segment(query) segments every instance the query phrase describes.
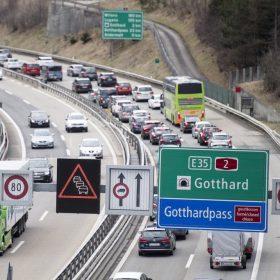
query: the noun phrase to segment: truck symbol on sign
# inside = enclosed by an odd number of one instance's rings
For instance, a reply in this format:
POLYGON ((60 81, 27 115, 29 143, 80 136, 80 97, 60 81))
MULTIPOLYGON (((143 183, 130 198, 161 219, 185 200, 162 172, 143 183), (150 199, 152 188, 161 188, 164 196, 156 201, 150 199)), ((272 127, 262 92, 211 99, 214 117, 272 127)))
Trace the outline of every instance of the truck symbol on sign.
POLYGON ((76 187, 78 190, 79 194, 83 194, 88 195, 88 189, 87 185, 85 185, 84 181, 80 179, 82 178, 79 176, 74 176, 73 179, 74 184, 75 182, 76 187))
POLYGON ((120 193, 125 193, 126 190, 124 189, 118 189, 117 192, 120 193))

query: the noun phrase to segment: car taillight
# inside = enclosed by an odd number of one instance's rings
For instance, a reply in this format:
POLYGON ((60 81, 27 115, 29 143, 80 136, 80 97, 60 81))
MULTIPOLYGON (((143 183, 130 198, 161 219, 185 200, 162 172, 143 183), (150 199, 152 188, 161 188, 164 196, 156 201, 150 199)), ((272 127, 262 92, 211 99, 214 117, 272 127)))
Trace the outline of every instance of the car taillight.
POLYGON ((241 265, 240 262, 234 262, 234 265, 239 266, 241 265))
POLYGON ((146 132, 148 131, 148 128, 143 128, 143 131, 146 132))
POLYGON ((154 137, 157 135, 154 133, 150 134, 154 137))
POLYGON ((180 119, 181 117, 181 115, 179 111, 177 114, 177 118, 180 119))
POLYGON ((207 249, 208 253, 212 255, 212 248, 209 248, 207 249))
POLYGON ((164 141, 161 140, 159 144, 162 145, 164 144, 164 141))
POLYGON ((139 243, 146 244, 144 243, 148 243, 148 240, 144 238, 139 238, 139 243))
POLYGON ((196 126, 194 130, 197 131, 198 131, 198 128, 196 126))
POLYGON ((189 125, 186 121, 184 124, 185 127, 188 127, 189 125))
POLYGON ((157 208, 157 204, 155 203, 153 203, 153 209, 157 208))
POLYGON ((159 241, 161 241, 161 243, 170 243, 170 239, 168 238, 163 238, 159 241))
POLYGON ((138 92, 137 91, 137 95, 140 95, 142 93, 138 92))

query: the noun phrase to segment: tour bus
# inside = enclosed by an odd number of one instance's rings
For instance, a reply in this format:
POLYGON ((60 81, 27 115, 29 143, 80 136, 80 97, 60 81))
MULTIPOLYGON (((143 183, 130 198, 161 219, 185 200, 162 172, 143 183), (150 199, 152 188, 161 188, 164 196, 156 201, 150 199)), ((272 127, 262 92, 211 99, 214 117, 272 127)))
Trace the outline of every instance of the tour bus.
POLYGON ((203 81, 198 80, 187 76, 171 76, 165 78, 163 84, 163 113, 166 119, 170 120, 174 125, 179 125, 182 120, 185 116, 196 116, 203 120, 205 119, 205 98, 204 85, 203 81))
POLYGON ((62 70, 62 65, 53 63, 55 64, 47 65, 45 65, 41 66, 41 70, 40 72, 41 78, 43 82, 54 81, 62 81, 63 77, 62 70))

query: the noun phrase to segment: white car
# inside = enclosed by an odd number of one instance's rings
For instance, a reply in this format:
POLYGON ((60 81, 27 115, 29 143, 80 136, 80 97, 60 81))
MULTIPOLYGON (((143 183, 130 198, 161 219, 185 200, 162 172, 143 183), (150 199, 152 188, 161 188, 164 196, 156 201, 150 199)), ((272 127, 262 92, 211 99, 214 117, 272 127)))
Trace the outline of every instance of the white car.
POLYGON ((150 119, 150 113, 146 110, 133 110, 132 116, 130 117, 141 118, 150 119))
POLYGON ((132 91, 132 99, 136 101, 145 100, 149 100, 153 94, 153 90, 151 85, 138 85, 140 86, 135 86, 133 90, 132 91))
POLYGON ((118 117, 118 114, 121 108, 121 105, 124 104, 131 104, 132 102, 131 100, 127 99, 117 99, 116 101, 115 99, 115 104, 113 104, 111 108, 112 114, 113 116, 118 117))
POLYGON ((22 65, 22 61, 21 63, 17 58, 8 58, 7 61, 5 61, 3 65, 5 66, 3 67, 11 70, 16 70, 21 69, 22 65))
POLYGON ((68 114, 65 120, 66 120, 65 125, 65 129, 67 132, 76 131, 83 131, 88 132, 88 124, 87 119, 84 114, 83 114, 79 112, 72 112, 68 114))
POLYGON ((73 65, 69 65, 69 67, 67 69, 67 76, 73 76, 71 77, 78 76, 79 76, 83 67, 83 65, 81 64, 71 64, 73 65))
POLYGON ((152 278, 150 278, 145 274, 141 272, 117 272, 114 276, 109 278, 109 280, 152 280, 152 278))
POLYGON ((154 109, 158 109, 161 107, 161 103, 164 101, 161 99, 161 95, 159 94, 154 94, 148 101, 148 107, 154 109))
POLYGON ((53 135, 55 135, 51 133, 49 129, 35 129, 31 135, 31 148, 54 148, 54 140, 53 135))
POLYGON ((222 147, 228 148, 232 148, 232 138, 228 133, 224 132, 213 132, 211 138, 209 139, 208 146, 209 148, 222 147))
POLYGON ((199 129, 203 126, 207 125, 211 126, 210 122, 206 121, 197 121, 192 128, 192 138, 193 136, 196 140, 197 139, 199 131, 199 129))
POLYGON ((0 80, 4 79, 3 78, 3 72, 1 68, 0 69, 0 80))
POLYGON ((93 157, 97 159, 102 159, 103 157, 103 146, 97 138, 84 138, 79 146, 79 155, 82 156, 86 156, 93 157))
POLYGON ((53 58, 48 56, 39 56, 36 61, 37 65, 38 63, 40 67, 44 65, 46 65, 46 66, 54 64, 53 58))

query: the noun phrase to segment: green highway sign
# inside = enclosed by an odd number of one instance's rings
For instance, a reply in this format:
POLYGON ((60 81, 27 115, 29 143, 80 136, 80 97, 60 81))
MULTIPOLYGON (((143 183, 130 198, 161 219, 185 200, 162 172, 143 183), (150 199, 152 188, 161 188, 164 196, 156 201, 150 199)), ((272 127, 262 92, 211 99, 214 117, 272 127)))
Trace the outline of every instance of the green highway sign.
POLYGON ((269 152, 265 150, 220 149, 196 149, 181 147, 182 148, 162 147, 159 153, 159 190, 161 198, 189 199, 210 200, 259 201, 267 201, 268 169, 269 152))
POLYGON ((108 11, 102 11, 102 39, 116 39, 137 40, 143 40, 143 12, 141 11, 114 10, 108 11))

